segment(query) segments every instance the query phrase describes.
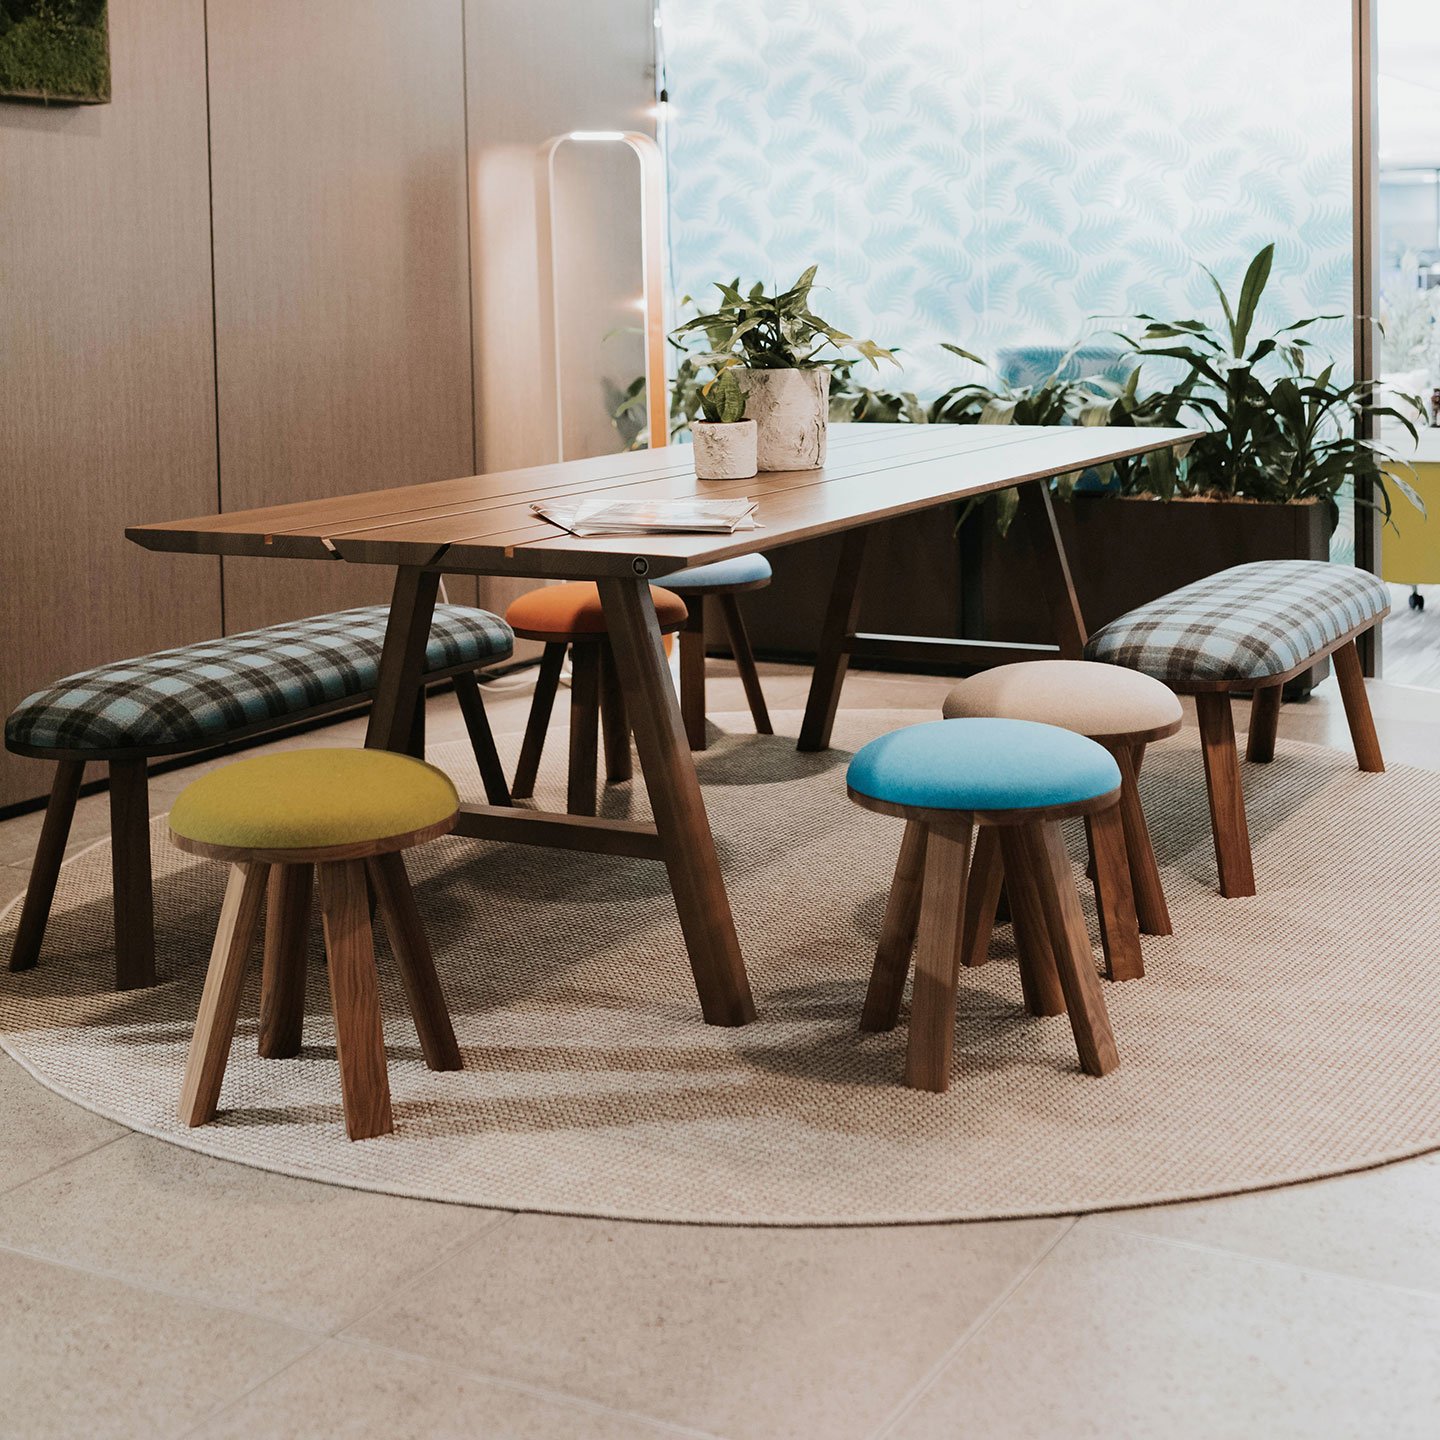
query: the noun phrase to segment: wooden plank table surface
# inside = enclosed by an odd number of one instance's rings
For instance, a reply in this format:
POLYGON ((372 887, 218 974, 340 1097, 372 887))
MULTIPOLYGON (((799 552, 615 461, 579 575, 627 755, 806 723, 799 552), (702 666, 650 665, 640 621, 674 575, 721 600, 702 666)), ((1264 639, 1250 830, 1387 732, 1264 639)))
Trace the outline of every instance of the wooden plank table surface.
MULTIPOLYGON (((860 564, 869 530, 878 522, 1021 486, 1018 521, 1034 547, 1062 655, 1077 655, 1086 637, 1050 502, 1048 478, 1191 440, 1198 432, 1160 428, 855 425, 831 427, 828 463, 820 470, 772 473, 732 482, 697 482, 689 448, 679 446, 127 528, 127 537, 152 550, 395 566, 396 580, 367 744, 404 751, 420 699, 424 657, 441 571, 597 581, 655 822, 651 825, 492 806, 463 806, 458 832, 472 837, 655 859, 666 864, 704 1016, 709 1023, 744 1024, 756 1012, 648 587, 675 571, 831 534, 845 535, 799 742, 802 749, 826 748, 851 653, 974 657, 975 643, 856 634, 860 564), (695 497, 755 499, 761 528, 723 536, 687 535, 581 539, 535 517, 533 501, 647 501, 695 497)), ((986 659, 1013 658, 1015 647, 985 647, 986 659)))

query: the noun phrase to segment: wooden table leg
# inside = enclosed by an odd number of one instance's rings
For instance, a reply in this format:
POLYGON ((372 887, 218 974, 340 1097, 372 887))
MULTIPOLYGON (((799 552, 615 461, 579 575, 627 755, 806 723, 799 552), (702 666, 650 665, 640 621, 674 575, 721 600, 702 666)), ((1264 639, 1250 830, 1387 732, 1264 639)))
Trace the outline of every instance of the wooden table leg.
POLYGON ((1051 497, 1049 480, 1037 480, 1018 487, 1019 506, 1016 521, 1030 546, 1041 588, 1051 615, 1054 638, 1064 659, 1082 659, 1087 633, 1051 497))
POLYGON ((921 821, 909 820, 906 824, 885 911, 874 963, 860 1022, 861 1031, 889 1031, 897 1023, 905 985, 908 976, 919 918, 928 829, 921 821))
POLYGON ((691 753, 688 746, 648 585, 642 579, 610 578, 599 582, 610 640, 629 707, 630 720, 704 1017, 711 1024, 740 1025, 755 1018, 755 1009, 691 753))
POLYGON ((420 703, 424 665, 440 578, 438 572, 402 565, 397 572, 379 670, 377 690, 367 729, 366 746, 405 753, 411 744, 416 707, 420 703))
POLYGON ((57 765, 40 837, 33 861, 18 928, 9 963, 11 971, 22 971, 35 967, 43 940, 85 770, 85 761, 63 759, 57 765))
POLYGON ((870 532, 868 527, 845 532, 817 652, 811 685, 797 746, 800 751, 821 751, 829 747, 840 696, 849 661, 849 642, 856 630, 861 600, 862 569, 870 532))
POLYGON ((270 867, 263 958, 258 1051, 261 1058, 292 1058, 299 1054, 302 1042, 307 970, 307 948, 312 887, 313 867, 306 864, 277 864, 270 867))

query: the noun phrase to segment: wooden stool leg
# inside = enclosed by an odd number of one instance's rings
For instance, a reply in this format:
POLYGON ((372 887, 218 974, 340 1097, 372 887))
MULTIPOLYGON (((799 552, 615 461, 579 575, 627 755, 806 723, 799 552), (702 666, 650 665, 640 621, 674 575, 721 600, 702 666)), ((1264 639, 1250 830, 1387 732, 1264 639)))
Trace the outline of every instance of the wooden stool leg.
POLYGON ((1048 932, 1032 862, 1018 828, 1013 826, 998 827, 1005 873, 1005 888, 1008 896, 1018 955, 1022 988, 1027 1012, 1036 1016, 1053 1016, 1066 1013, 1067 1005, 1048 932))
POLYGON ((1280 684, 1259 689, 1253 693, 1247 738, 1246 761, 1254 763, 1270 763, 1274 758, 1283 688, 1280 684))
POLYGON ((9 963, 10 971, 22 971, 35 967, 46 929, 85 768, 84 761, 65 760, 58 763, 37 848, 33 861, 18 928, 9 963))
POLYGON ((774 734, 760 681, 754 655, 737 596, 733 594, 722 594, 719 599, 732 654, 744 689, 757 734, 770 735, 774 734))
POLYGON ((1144 972, 1137 914, 1128 861, 1124 829, 1118 804, 1086 817, 1086 831, 1095 867, 1094 885, 1107 977, 1113 981, 1141 978, 1144 972))
POLYGON ((270 867, 263 957, 258 1054, 263 1058, 292 1058, 299 1054, 302 1042, 307 970, 307 944, 311 903, 313 868, 305 864, 278 864, 270 867))
POLYGON ((391 853, 369 859, 367 865, 401 975, 423 1053, 429 1069, 439 1071, 462 1070, 463 1064, 433 957, 401 854, 391 853))
POLYGON ((478 683, 473 672, 454 676, 453 684, 488 802, 494 806, 510 807, 512 800, 478 683))
POLYGON ((317 885, 323 922, 346 1127, 350 1139, 357 1140, 389 1133, 393 1127, 364 861, 324 862, 317 866, 317 885))
POLYGON ((123 990, 146 987, 155 984, 154 922, 149 828, 148 783, 145 760, 112 761, 109 766, 114 919, 116 954, 116 989, 123 990))
POLYGON ((189 1051, 178 1112, 182 1122, 191 1127, 202 1125, 215 1116, 233 1037, 248 958, 260 918, 266 882, 266 865, 249 863, 232 865, 189 1051))
POLYGON ((1138 789, 1137 766, 1132 748, 1119 745, 1113 752, 1122 775, 1120 814, 1135 906, 1140 929, 1143 934, 1171 935, 1172 926, 1161 878, 1138 789))
POLYGON ((1019 827, 1033 868, 1082 1068, 1088 1073, 1099 1077, 1117 1068, 1119 1059, 1091 949, 1083 914, 1058 824, 1051 822, 1040 825, 1019 827))
POLYGON ((600 714, 607 783, 622 783, 633 779, 633 768, 629 722, 623 693, 611 646, 606 642, 600 646, 600 714))
POLYGON ((905 1074, 907 1086, 943 1093, 949 1087, 952 1064, 956 993, 960 963, 961 928, 973 829, 967 819, 954 830, 930 829, 927 839, 905 1074))
POLYGON ((705 598, 697 596, 688 602, 689 612, 685 627, 679 632, 681 714, 688 743, 692 751, 703 751, 707 747, 706 724, 705 632, 704 627, 705 598))
POLYGON ((1368 698, 1362 667, 1354 640, 1334 651, 1332 657, 1360 770, 1369 773, 1384 773, 1385 766, 1368 698))
POLYGON ((1222 692, 1202 692, 1196 696, 1221 894, 1228 898, 1254 895, 1256 890, 1229 694, 1222 692))
POLYGON ((989 941, 996 921, 997 910, 1004 879, 1004 871, 999 834, 996 826, 980 826, 976 836, 968 886, 962 931, 962 961, 968 967, 979 966, 987 961, 989 941))
POLYGON ((571 657, 572 666, 567 808, 572 815, 595 816, 597 807, 597 751, 599 731, 599 644, 591 642, 572 646, 571 657))
POLYGON ((860 1022, 861 1031, 889 1031, 897 1023, 919 920, 922 884, 927 844, 927 831, 923 823, 913 820, 907 822, 888 898, 875 959, 860 1022))
POLYGON ((565 643, 546 643, 538 673, 534 694, 511 791, 513 798, 527 798, 532 797, 567 647, 565 643))

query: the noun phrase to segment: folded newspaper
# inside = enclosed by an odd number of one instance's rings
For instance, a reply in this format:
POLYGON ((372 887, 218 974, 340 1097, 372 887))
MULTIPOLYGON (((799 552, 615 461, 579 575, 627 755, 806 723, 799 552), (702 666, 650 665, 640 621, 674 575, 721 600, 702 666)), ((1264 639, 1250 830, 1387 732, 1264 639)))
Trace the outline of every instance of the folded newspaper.
POLYGON ((574 505, 535 503, 530 507, 534 514, 582 538, 669 533, 726 534, 739 530, 760 528, 755 516, 756 502, 745 497, 731 500, 684 499, 650 502, 609 502, 589 501, 574 505))

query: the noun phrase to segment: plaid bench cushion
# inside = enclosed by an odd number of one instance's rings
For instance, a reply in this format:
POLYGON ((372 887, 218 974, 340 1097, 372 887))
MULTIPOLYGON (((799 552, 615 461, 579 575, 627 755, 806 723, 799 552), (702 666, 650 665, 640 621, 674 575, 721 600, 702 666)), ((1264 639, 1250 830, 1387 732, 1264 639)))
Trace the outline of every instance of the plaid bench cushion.
MULTIPOLYGON (((320 705, 370 693, 375 688, 388 615, 384 605, 353 609, 202 642, 80 672, 26 698, 5 724, 6 745, 33 750, 83 751, 148 750, 158 753, 201 747, 247 727, 297 717, 320 705)), ((513 652, 513 632, 504 621, 487 611, 459 605, 436 605, 426 660, 429 673, 504 659, 513 652)))
POLYGON ((1348 632, 1381 619, 1390 609, 1386 584, 1370 573, 1346 566, 1314 561, 1273 561, 1239 565, 1185 587, 1126 614, 1095 633, 1086 647, 1085 658, 1121 665, 1152 676, 1180 689, 1192 684, 1257 680, 1294 670, 1348 632))

